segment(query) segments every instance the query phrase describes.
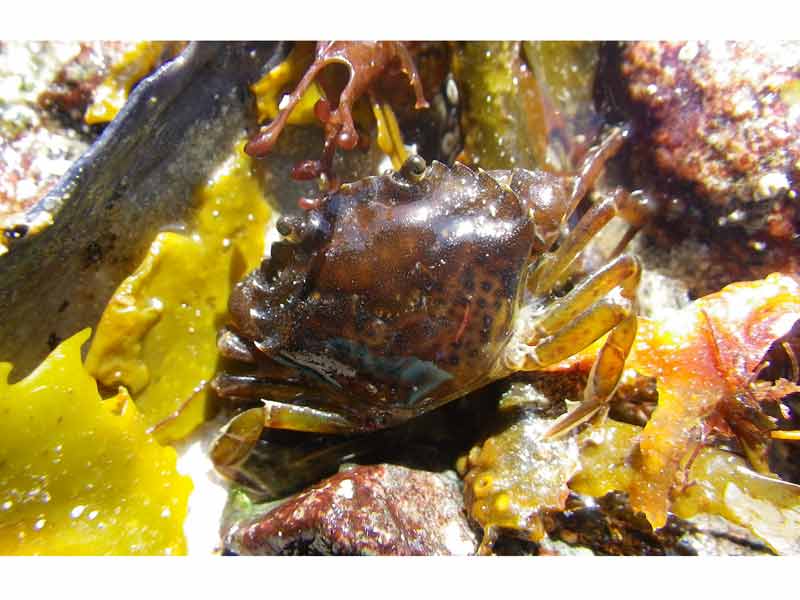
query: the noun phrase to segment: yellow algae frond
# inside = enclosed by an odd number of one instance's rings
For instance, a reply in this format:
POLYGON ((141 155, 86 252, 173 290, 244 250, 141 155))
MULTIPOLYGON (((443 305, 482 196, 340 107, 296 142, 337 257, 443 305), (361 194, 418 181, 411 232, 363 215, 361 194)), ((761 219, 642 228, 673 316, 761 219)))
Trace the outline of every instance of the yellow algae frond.
POLYGON ((681 463, 698 445, 702 424, 717 410, 747 394, 756 369, 773 343, 788 332, 800 316, 800 287, 791 277, 774 274, 760 281, 736 283, 692 303, 672 319, 642 330, 628 364, 640 373, 657 377, 658 405, 641 434, 640 443, 642 460, 638 475, 640 482, 631 489, 631 503, 634 509, 643 511, 654 528, 662 527, 666 523, 670 491, 675 484, 681 463))
MULTIPOLYGON (((795 432, 760 431, 766 427, 753 420, 760 415, 759 397, 780 397, 796 390, 797 386, 785 381, 765 391, 754 382, 758 368, 772 344, 786 334, 800 317, 800 285, 790 276, 773 274, 762 280, 731 284, 719 292, 704 297, 658 321, 640 318, 636 342, 625 366, 643 376, 654 377, 657 383, 658 405, 643 430, 636 432, 638 452, 635 464, 626 455, 613 456, 595 449, 582 453, 582 461, 596 454, 616 467, 608 472, 596 471, 599 480, 592 482, 596 494, 600 489, 629 491, 633 510, 642 511, 655 530, 665 525, 674 490, 681 482, 687 459, 698 449, 704 429, 724 423, 736 436, 753 468, 765 475, 770 475, 758 450, 770 436, 775 439, 796 439, 795 432)), ((592 347, 546 370, 556 372, 572 369, 590 370, 597 350, 592 347)), ((627 440, 633 433, 619 425, 604 433, 616 440, 627 440)), ((575 480, 584 493, 591 493, 588 478, 579 475, 575 480)))
MULTIPOLYGON (((292 88, 297 84, 313 60, 314 54, 314 43, 296 43, 286 59, 272 69, 259 80, 250 87, 256 98, 257 113, 259 122, 275 119, 280 111, 280 99, 287 89, 292 88)), ((290 115, 287 122, 293 125, 300 125, 317 123, 314 110, 317 101, 323 98, 324 94, 317 83, 313 82, 301 98, 299 102, 290 115)))
POLYGON ((93 103, 88 107, 83 120, 89 125, 109 122, 113 120, 124 105, 133 86, 153 71, 165 56, 169 58, 176 55, 181 50, 182 44, 163 42, 140 42, 123 54, 121 58, 111 66, 108 75, 95 91, 93 103))
MULTIPOLYGON (((800 521, 800 486, 760 474, 749 468, 744 458, 723 450, 708 447, 700 449, 695 457, 685 457, 679 466, 686 471, 686 479, 682 484, 673 488, 669 502, 669 511, 682 518, 687 519, 699 514, 719 515, 734 523, 747 528, 779 554, 796 554, 800 549, 796 534, 800 521)), ((640 476, 637 444, 643 428, 610 420, 579 433, 581 470, 569 481, 570 490, 599 498, 612 491, 629 493, 643 485, 640 476)))
POLYGON ((584 430, 577 436, 580 447, 580 458, 581 468, 569 482, 569 488, 579 493, 599 498, 613 491, 629 492, 633 486, 637 474, 634 465, 634 453, 642 427, 607 419, 603 424, 594 425, 584 430))
POLYGON ((181 554, 186 552, 183 524, 192 482, 176 472, 176 451, 160 446, 146 431, 146 424, 123 387, 113 399, 101 400, 95 381, 82 366, 80 350, 91 334, 88 328, 68 339, 55 349, 31 375, 10 386, 6 380, 13 365, 0 362, 0 550, 0 554, 95 554, 181 554))
POLYGON ((372 105, 373 113, 375 117, 377 126, 377 142, 380 149, 391 159, 392 165, 395 170, 399 170, 408 157, 408 154, 405 148, 397 119, 391 107, 388 103, 384 103, 374 102, 372 105))
POLYGON ((197 209, 188 234, 166 232, 158 234, 141 266, 120 285, 103 313, 87 358, 87 369, 102 385, 113 389, 122 384, 130 389, 137 406, 159 441, 163 443, 183 438, 204 421, 209 410, 208 382, 216 371, 217 360, 216 337, 227 313, 227 301, 232 287, 245 273, 259 265, 264 249, 264 233, 270 212, 259 183, 253 174, 251 160, 238 145, 235 153, 209 182, 197 192, 197 209))
MULTIPOLYGON (((486 530, 509 530, 535 541, 540 540, 544 534, 542 519, 545 513, 563 511, 569 492, 567 482, 580 468, 577 443, 573 436, 552 440, 543 440, 543 435, 553 421, 536 417, 532 412, 521 411, 510 426, 485 441, 482 446, 473 448, 467 457, 465 466, 469 469, 464 478, 465 488, 465 502, 471 517, 486 530)), ((525 395, 527 386, 513 386, 508 396, 525 395)), ((485 537, 481 551, 488 550, 492 540, 485 537)))

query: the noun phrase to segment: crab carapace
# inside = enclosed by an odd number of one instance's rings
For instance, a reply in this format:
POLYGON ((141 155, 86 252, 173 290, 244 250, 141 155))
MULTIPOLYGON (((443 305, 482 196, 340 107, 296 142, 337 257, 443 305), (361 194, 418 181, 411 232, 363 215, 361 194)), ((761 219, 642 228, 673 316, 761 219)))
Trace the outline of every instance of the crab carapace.
POLYGON ((314 204, 300 217, 282 217, 277 228, 284 239, 272 245, 271 256, 237 286, 230 299, 231 324, 222 331, 218 344, 222 355, 240 362, 244 369, 220 374, 212 384, 221 397, 259 405, 235 418, 217 441, 218 455, 241 457, 264 427, 324 433, 359 433, 394 426, 516 371, 538 369, 572 355, 608 333, 589 378, 583 404, 557 421, 545 435, 561 435, 605 408, 620 378, 636 332, 635 296, 641 269, 635 256, 619 253, 562 297, 554 294, 587 243, 616 215, 637 215, 633 197, 619 189, 591 206, 567 234, 564 225, 628 135, 626 128, 616 127, 589 152, 577 174, 568 176, 519 169, 487 172, 410 158, 401 170, 343 185, 314 204))

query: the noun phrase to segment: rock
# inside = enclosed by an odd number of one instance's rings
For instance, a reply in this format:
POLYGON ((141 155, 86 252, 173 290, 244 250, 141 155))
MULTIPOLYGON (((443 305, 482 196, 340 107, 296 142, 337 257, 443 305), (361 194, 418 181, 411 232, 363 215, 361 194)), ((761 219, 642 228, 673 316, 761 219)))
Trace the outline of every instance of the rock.
POLYGON ((654 161, 664 173, 690 184, 720 225, 743 225, 754 230, 763 230, 775 239, 793 239, 800 221, 797 205, 797 190, 800 174, 800 46, 797 42, 635 42, 626 47, 621 68, 631 99, 645 110, 644 125, 654 161))
POLYGON ((7 218, 30 208, 48 190, 53 186, 69 167, 88 147, 88 141, 80 131, 59 121, 39 104, 38 97, 50 87, 58 75, 81 49, 83 45, 78 43, 5 41, 0 43, 0 130, 0 210, 0 225, 4 225, 7 218))
POLYGON ((569 552, 555 544, 545 549, 561 555, 589 548, 594 554, 607 555, 687 555, 708 556, 731 555, 768 555, 772 554, 767 546, 748 531, 717 515, 698 515, 686 521, 671 515, 665 527, 653 532, 643 515, 632 512, 626 494, 614 492, 598 499, 594 499, 576 494, 571 495, 568 504, 568 510, 554 517, 554 527, 550 534, 552 540, 559 540, 565 544, 569 552))
POLYGON ((264 514, 248 517, 223 524, 223 536, 227 553, 251 555, 472 555, 477 547, 477 539, 467 522, 460 487, 455 477, 431 472, 414 470, 394 465, 382 464, 371 466, 357 466, 341 472, 294 496, 264 514))
POLYGON ((562 556, 608 555, 751 556, 773 555, 769 548, 745 528, 740 527, 719 516, 700 514, 688 520, 680 519, 671 515, 665 528, 653 531, 642 515, 637 515, 631 510, 626 494, 613 492, 599 499, 571 493, 566 511, 551 516, 551 532, 538 543, 502 535, 494 545, 493 554, 507 556, 557 555, 562 556))
MULTIPOLYGON (((26 374, 48 354, 54 344, 87 326, 95 326, 111 295, 141 260, 155 235, 162 227, 184 222, 193 208, 193 192, 228 155, 252 115, 250 102, 242 87, 257 77, 265 62, 281 59, 282 44, 192 43, 182 56, 136 86, 122 111, 80 158, 69 167, 55 186, 24 213, 18 213, 16 200, 8 213, 0 209, 0 309, 5 317, 0 327, 0 359, 14 361, 13 379, 26 374)), ((0 165, 0 188, 4 170, 0 165)))
POLYGON ((84 120, 84 115, 93 98, 95 91, 107 75, 112 64, 121 59, 126 52, 134 48, 136 42, 102 41, 77 43, 73 55, 63 63, 38 97, 39 106, 53 116, 57 117, 71 128, 89 135, 90 131, 84 120))

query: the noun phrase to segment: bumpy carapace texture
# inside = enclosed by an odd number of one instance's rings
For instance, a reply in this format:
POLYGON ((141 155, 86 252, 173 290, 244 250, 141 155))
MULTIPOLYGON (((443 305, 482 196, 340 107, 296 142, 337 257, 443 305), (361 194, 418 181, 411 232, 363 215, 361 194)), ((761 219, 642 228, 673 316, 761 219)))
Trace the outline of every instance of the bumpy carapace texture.
POLYGON ((400 174, 368 178, 343 187, 302 220, 286 221, 282 226, 289 239, 273 244, 271 258, 234 290, 230 304, 235 334, 248 362, 260 362, 264 375, 280 374, 284 382, 294 386, 291 398, 304 386, 310 404, 344 415, 354 430, 379 429, 409 419, 488 382, 512 331, 537 230, 516 194, 484 173, 477 174, 460 165, 451 170, 435 162, 417 183, 400 174))

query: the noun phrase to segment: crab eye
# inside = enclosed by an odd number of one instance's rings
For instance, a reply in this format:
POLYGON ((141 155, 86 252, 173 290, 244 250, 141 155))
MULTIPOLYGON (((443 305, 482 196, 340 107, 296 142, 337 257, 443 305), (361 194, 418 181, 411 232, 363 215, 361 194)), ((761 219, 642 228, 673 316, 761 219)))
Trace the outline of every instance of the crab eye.
POLYGON ((427 167, 425 160, 420 155, 411 155, 405 162, 401 168, 401 174, 408 180, 412 182, 419 182, 423 177, 427 167))
POLYGON ((280 235, 285 237, 291 235, 294 229, 292 222, 288 218, 284 216, 279 219, 276 224, 276 228, 280 235))
POLYGON ((276 224, 276 228, 279 234, 291 241, 296 241, 302 237, 303 229, 303 224, 302 219, 296 216, 290 216, 286 215, 281 217, 276 224))

